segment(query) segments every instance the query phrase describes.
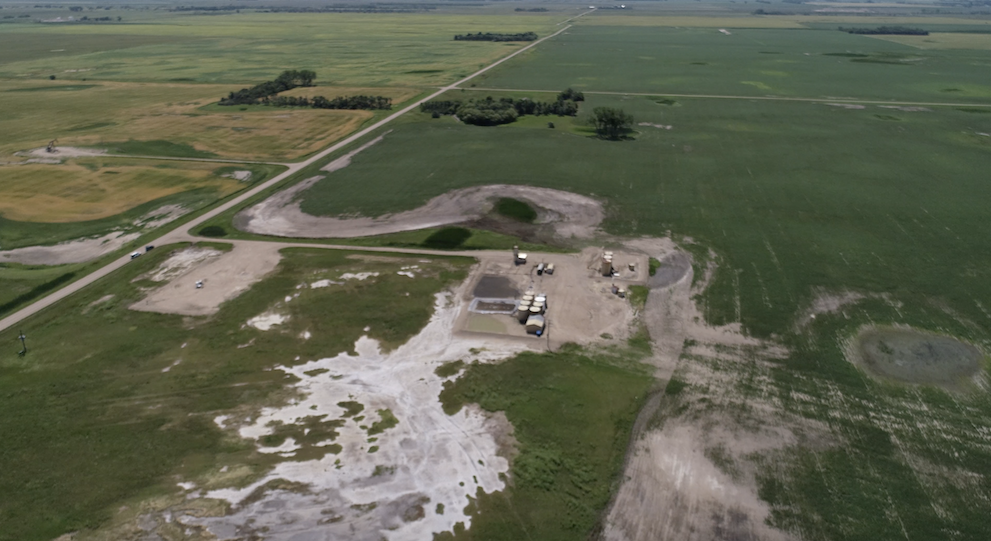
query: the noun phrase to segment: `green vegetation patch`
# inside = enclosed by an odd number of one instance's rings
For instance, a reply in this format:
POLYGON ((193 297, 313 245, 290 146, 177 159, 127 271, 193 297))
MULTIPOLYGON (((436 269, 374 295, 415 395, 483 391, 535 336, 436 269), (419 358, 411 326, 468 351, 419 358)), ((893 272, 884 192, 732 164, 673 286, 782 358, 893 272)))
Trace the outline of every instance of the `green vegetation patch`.
POLYGON ((526 223, 533 223, 537 217, 537 212, 529 203, 515 199, 505 197, 499 199, 496 203, 494 209, 500 215, 515 220, 526 223))
POLYGON ((474 505, 468 507, 473 520, 470 530, 440 535, 436 539, 489 540, 539 539, 549 541, 587 538, 609 498, 620 471, 632 424, 653 380, 639 366, 617 357, 590 356, 573 347, 566 347, 556 353, 524 353, 499 364, 472 364, 461 378, 447 383, 440 397, 446 412, 453 414, 467 403, 477 403, 486 411, 503 411, 514 427, 520 450, 510 470, 512 481, 504 492, 487 495, 480 491, 474 505))
POLYGON ((355 416, 359 413, 364 410, 364 405, 358 402, 354 401, 344 401, 337 404, 337 405, 345 409, 344 417, 351 417, 355 416))
POLYGON ((423 247, 435 249, 454 249, 459 247, 472 236, 472 232, 468 229, 460 227, 446 227, 435 232, 425 239, 422 243, 423 247))
POLYGON ((114 152, 123 154, 153 156, 197 158, 213 158, 218 156, 211 152, 197 150, 190 145, 161 140, 140 141, 134 140, 124 142, 103 144, 114 152))
POLYGON ((197 235, 207 237, 211 237, 215 238, 224 237, 228 235, 228 231, 224 227, 217 225, 208 225, 200 228, 196 233, 197 235))
POLYGON ((57 85, 10 89, 5 92, 33 92, 56 91, 77 91, 95 87, 101 85, 87 84, 78 84, 74 85, 57 85))
POLYGON ((654 276, 661 265, 661 262, 655 258, 651 257, 648 259, 649 269, 649 275, 654 276))
POLYGON ((380 420, 373 423, 367 432, 370 436, 373 435, 382 433, 385 431, 398 425, 399 421, 391 411, 390 409, 381 409, 376 411, 380 417, 380 420))

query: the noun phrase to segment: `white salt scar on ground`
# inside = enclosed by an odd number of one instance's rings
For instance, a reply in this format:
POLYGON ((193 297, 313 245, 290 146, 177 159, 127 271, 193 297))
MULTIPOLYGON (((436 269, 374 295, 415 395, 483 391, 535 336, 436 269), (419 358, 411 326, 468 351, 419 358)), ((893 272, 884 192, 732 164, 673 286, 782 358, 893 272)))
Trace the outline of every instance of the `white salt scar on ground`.
POLYGON ((248 320, 246 324, 259 330, 265 331, 270 330, 273 326, 282 324, 289 319, 289 316, 275 313, 264 313, 248 320))
POLYGON ((345 273, 340 276, 340 279, 347 280, 355 279, 361 281, 371 277, 375 277, 379 276, 379 272, 361 272, 359 273, 345 273))
MULTIPOLYGON (((180 517, 181 523, 205 525, 218 539, 235 535, 246 523, 269 539, 346 540, 432 540, 435 532, 452 531, 458 521, 470 527, 470 518, 462 511, 479 488, 488 494, 506 488, 500 476, 508 471, 508 461, 498 454, 500 438, 512 430, 502 414, 489 415, 476 408, 464 408, 451 417, 444 413, 438 398, 445 380, 434 372, 443 363, 461 359, 488 362, 508 357, 524 349, 523 344, 456 338, 451 333, 462 302, 452 302, 451 294, 439 294, 435 306, 436 313, 420 333, 394 352, 382 353, 376 340, 364 336, 355 343, 355 355, 347 353, 280 370, 297 377, 296 390, 304 397, 283 408, 265 408, 252 424, 240 427, 240 436, 256 440, 270 434, 278 423, 289 425, 308 417, 327 414, 325 420, 346 419, 333 442, 343 448, 339 454, 328 453, 318 460, 281 462, 267 475, 248 487, 214 490, 205 496, 226 500, 232 504, 230 515, 219 517, 180 517), (256 489, 275 479, 305 484, 308 491, 273 490, 246 500, 256 489), (371 436, 367 428, 382 418, 378 411, 387 409, 399 420, 397 426, 371 436), (358 422, 337 403, 355 400, 364 406, 358 422), (438 504, 443 504, 443 514, 437 514, 438 504)), ((217 418, 218 426, 228 420, 217 418)))

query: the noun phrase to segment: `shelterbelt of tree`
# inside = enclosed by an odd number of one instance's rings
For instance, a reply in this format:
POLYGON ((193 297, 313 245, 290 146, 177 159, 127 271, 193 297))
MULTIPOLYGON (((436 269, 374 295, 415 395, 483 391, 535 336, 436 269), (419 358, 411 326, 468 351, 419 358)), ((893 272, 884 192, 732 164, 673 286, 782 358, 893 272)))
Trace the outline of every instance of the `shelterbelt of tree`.
POLYGON ((388 110, 392 109, 391 98, 380 96, 369 96, 363 95, 339 97, 331 99, 321 96, 312 97, 278 96, 279 93, 296 88, 312 86, 317 74, 309 70, 286 70, 273 81, 268 81, 255 86, 230 93, 227 97, 220 100, 219 105, 225 106, 258 104, 279 107, 308 107, 320 109, 377 110, 388 110))
POLYGON ((502 98, 497 101, 491 97, 461 101, 449 100, 435 100, 421 104, 421 111, 431 113, 436 117, 443 115, 457 115, 460 120, 467 124, 482 126, 490 126, 511 123, 520 116, 529 115, 537 115, 577 116, 578 110, 577 102, 584 101, 583 93, 570 88, 558 94, 555 102, 542 102, 525 99, 502 98))
POLYGON ((900 26, 881 26, 874 28, 847 28, 839 27, 839 31, 844 31, 851 34, 874 35, 911 35, 928 36, 929 32, 923 29, 900 26))
POLYGON ((511 34, 495 33, 485 33, 479 32, 475 34, 470 33, 461 35, 455 35, 453 40, 460 41, 486 41, 501 42, 524 41, 534 41, 538 39, 538 35, 533 32, 527 32, 511 34))

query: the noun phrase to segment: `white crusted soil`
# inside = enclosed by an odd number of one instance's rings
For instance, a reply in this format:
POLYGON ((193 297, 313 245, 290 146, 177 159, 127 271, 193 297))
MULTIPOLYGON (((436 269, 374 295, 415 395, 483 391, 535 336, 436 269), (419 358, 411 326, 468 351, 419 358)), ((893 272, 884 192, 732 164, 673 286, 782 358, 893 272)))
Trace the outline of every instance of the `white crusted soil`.
MULTIPOLYGON (((245 488, 210 491, 206 497, 225 499, 233 505, 228 516, 207 518, 179 517, 182 523, 204 525, 220 539, 262 531, 266 540, 431 540, 434 533, 452 530, 458 521, 470 526, 470 518, 462 511, 479 489, 489 493, 506 488, 499 475, 508 472, 509 464, 499 451, 511 429, 503 414, 489 415, 476 408, 464 408, 452 417, 444 413, 438 398, 445 380, 434 373, 437 367, 449 361, 478 359, 483 362, 504 358, 524 349, 520 344, 457 338, 450 331, 461 308, 458 295, 438 294, 435 315, 419 334, 393 352, 382 353, 376 341, 362 336, 355 345, 355 355, 346 353, 293 367, 279 368, 301 380, 295 386, 304 397, 289 406, 264 410, 259 417, 239 430, 240 436, 257 440, 273 431, 269 423, 293 424, 309 416, 327 415, 327 420, 346 418, 335 439, 323 443, 342 445, 340 454, 329 453, 319 460, 282 462, 264 478, 245 488), (242 504, 258 488, 275 479, 305 484, 309 490, 271 490, 242 504), (389 410, 398 420, 397 426, 370 436, 367 428, 380 419, 379 410, 389 410), (357 401, 365 407, 356 417, 344 418, 345 411, 338 402, 357 401), (443 504, 443 514, 437 514, 438 504, 443 504)), ((229 419, 216 419, 220 426, 229 419)))

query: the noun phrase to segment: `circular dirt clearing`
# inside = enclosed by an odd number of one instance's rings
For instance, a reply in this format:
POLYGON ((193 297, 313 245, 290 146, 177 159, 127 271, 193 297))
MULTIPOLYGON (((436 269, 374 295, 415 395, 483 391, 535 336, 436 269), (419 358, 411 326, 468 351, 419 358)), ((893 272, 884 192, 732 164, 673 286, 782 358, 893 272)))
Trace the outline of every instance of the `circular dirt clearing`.
POLYGON ((953 338, 902 328, 872 328, 863 331, 853 340, 852 351, 855 361, 873 375, 900 382, 916 384, 934 385, 951 390, 963 390, 967 385, 967 381, 980 371, 984 356, 976 347, 953 338))

